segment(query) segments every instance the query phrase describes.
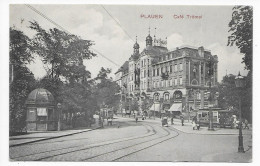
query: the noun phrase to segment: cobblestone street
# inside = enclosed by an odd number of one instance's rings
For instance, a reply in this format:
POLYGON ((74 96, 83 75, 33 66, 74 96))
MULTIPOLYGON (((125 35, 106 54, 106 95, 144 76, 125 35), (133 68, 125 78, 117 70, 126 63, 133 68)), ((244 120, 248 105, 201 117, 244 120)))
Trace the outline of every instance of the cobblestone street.
POLYGON ((246 153, 242 154, 237 153, 237 146, 238 142, 237 135, 232 134, 230 135, 210 135, 189 133, 185 133, 180 130, 180 127, 177 131, 174 126, 164 127, 161 126, 159 119, 154 120, 150 119, 142 121, 135 122, 133 118, 118 118, 114 120, 112 127, 105 124, 104 128, 101 128, 90 131, 52 139, 11 147, 10 148, 10 159, 13 161, 210 161, 247 162, 251 161, 252 152, 250 148, 250 134, 244 135, 244 143, 246 153))

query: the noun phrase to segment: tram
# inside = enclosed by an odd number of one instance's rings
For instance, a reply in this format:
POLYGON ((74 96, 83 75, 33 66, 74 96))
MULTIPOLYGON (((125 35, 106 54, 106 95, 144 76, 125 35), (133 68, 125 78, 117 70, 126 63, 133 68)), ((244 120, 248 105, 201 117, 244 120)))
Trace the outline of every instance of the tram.
POLYGON ((201 109, 197 111, 197 119, 200 121, 201 125, 208 125, 209 123, 209 112, 212 111, 213 115, 213 123, 215 126, 224 127, 229 127, 233 128, 236 122, 236 116, 234 111, 222 110, 224 109, 216 108, 213 108, 209 109, 201 109))

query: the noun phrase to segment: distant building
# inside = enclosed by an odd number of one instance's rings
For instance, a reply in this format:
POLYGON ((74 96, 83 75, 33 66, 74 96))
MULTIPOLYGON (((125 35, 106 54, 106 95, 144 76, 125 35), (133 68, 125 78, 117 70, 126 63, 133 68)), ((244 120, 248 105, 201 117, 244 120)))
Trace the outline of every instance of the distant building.
POLYGON ((212 55, 210 51, 203 48, 202 46, 198 48, 187 46, 178 47, 172 51, 167 50, 167 40, 156 39, 155 35, 153 40, 149 33, 146 39, 146 46, 143 51, 139 52, 140 47, 136 39, 136 42, 133 47, 133 53, 130 57, 115 74, 117 83, 121 86, 121 93, 122 113, 129 113, 131 110, 131 102, 135 100, 139 101, 140 112, 154 111, 158 113, 181 112, 187 112, 189 111, 208 107, 208 90, 211 81, 211 87, 215 87, 217 82, 218 68, 218 59, 217 55, 212 55), (141 107, 144 100, 148 101, 147 106, 141 107), (209 74, 210 66, 212 70, 211 79, 209 74))

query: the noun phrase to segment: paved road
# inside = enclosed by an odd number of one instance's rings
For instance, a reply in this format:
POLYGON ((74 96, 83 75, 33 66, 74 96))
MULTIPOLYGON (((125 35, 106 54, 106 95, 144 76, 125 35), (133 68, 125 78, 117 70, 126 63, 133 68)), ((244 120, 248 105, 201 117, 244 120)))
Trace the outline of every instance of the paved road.
POLYGON ((114 126, 105 126, 105 128, 55 139, 24 145, 14 147, 10 147, 10 158, 14 161, 223 161, 244 162, 248 162, 248 155, 252 156, 251 153, 240 154, 235 161, 229 159, 234 158, 234 153, 231 152, 237 152, 237 136, 233 135, 208 135, 186 134, 174 129, 172 126, 168 127, 162 127, 159 122, 147 121, 140 121, 137 123, 132 119, 125 119, 121 118, 114 121, 114 126), (228 158, 226 157, 232 154, 232 157, 228 158), (120 127, 118 128, 118 123, 119 121, 120 127))

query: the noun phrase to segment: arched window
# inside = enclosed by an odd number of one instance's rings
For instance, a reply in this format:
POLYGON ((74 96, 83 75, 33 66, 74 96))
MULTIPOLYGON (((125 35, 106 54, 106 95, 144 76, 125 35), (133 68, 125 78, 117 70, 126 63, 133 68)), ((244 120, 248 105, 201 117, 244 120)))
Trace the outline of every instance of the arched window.
POLYGON ((159 98, 160 94, 159 93, 155 93, 154 96, 154 100, 159 101, 159 98))
POLYGON ((169 92, 165 92, 164 95, 164 100, 166 101, 170 99, 170 95, 169 92))
POLYGON ((198 85, 198 81, 195 79, 194 79, 191 81, 191 85, 198 85))
POLYGON ((182 99, 182 92, 178 90, 176 91, 175 91, 173 95, 174 95, 174 99, 182 99))

